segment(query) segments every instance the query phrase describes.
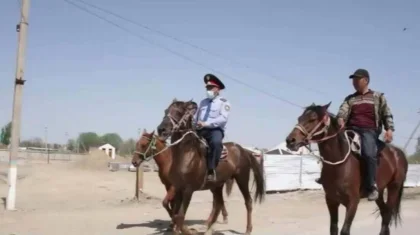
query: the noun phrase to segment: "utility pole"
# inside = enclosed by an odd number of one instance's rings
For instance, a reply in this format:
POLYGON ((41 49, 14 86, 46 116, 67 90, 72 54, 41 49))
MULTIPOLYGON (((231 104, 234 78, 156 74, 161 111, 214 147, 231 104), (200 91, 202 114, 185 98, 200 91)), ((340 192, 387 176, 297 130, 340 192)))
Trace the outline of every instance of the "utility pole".
MULTIPOLYGON (((411 134, 404 147, 404 151, 406 151, 409 144, 414 137, 414 135, 415 135, 417 131, 420 126, 420 119, 418 123, 411 134)), ((417 113, 420 114, 420 108, 417 113)))
POLYGON ((45 126, 45 148, 47 155, 47 163, 50 164, 50 158, 48 144, 48 128, 49 127, 45 126))
POLYGON ((65 132, 65 142, 66 140, 65 145, 65 149, 67 152, 68 148, 69 139, 68 136, 68 132, 65 132))
POLYGON ((16 198, 17 165, 18 152, 20 136, 21 108, 22 110, 22 93, 25 80, 23 80, 24 74, 24 70, 25 54, 29 12, 30 4, 30 0, 21 0, 21 18, 19 23, 16 27, 18 34, 18 45, 15 77, 14 92, 12 116, 11 145, 9 160, 8 185, 8 192, 6 202, 6 210, 15 210, 16 198))
MULTIPOLYGON (((135 190, 135 198, 138 200, 140 200, 140 196, 143 192, 144 180, 144 173, 143 168, 141 163, 136 169, 136 173, 135 190)), ((141 132, 141 128, 138 128, 138 138, 140 138, 141 132)), ((145 131, 144 129, 143 131, 145 131)))

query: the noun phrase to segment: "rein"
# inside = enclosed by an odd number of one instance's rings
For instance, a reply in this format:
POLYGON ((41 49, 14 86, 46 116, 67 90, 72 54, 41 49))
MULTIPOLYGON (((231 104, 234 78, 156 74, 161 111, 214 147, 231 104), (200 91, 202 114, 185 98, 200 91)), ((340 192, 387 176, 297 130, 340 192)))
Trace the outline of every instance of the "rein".
MULTIPOLYGON (((333 133, 335 134, 327 135, 328 131, 331 125, 331 119, 332 118, 327 115, 327 119, 324 121, 319 122, 310 132, 307 131, 305 127, 299 124, 298 124, 293 128, 297 129, 303 133, 305 137, 305 142, 310 143, 316 143, 318 144, 335 137, 338 135, 341 130, 340 128, 337 132, 333 133), (318 140, 314 140, 313 138, 320 135, 326 136, 318 140), (324 126, 321 130, 317 131, 323 124, 324 126)), ((329 165, 338 165, 343 163, 347 160, 350 155, 351 151, 351 142, 347 132, 351 132, 355 134, 356 134, 354 131, 350 130, 345 130, 344 133, 348 146, 348 150, 345 156, 342 160, 336 162, 332 162, 324 159, 322 156, 318 156, 321 161, 329 165)))
POLYGON ((156 151, 156 136, 153 136, 152 139, 149 138, 145 136, 140 137, 143 138, 145 138, 149 140, 150 140, 150 142, 147 148, 144 152, 134 151, 135 154, 140 154, 138 155, 142 156, 143 161, 148 161, 158 155, 170 148, 180 143, 187 135, 192 134, 196 136, 200 141, 204 143, 194 131, 189 131, 185 133, 184 133, 182 137, 176 141, 170 144, 167 144, 163 149, 156 153, 153 152, 156 151), (150 150, 150 154, 149 152, 150 150))

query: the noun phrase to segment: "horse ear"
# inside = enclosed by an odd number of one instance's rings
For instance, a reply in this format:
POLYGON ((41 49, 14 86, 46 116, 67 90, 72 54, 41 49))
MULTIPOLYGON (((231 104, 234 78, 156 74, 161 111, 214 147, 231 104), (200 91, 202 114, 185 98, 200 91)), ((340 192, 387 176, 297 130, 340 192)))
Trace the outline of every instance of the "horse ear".
POLYGON ((187 102, 185 104, 187 109, 190 110, 196 110, 198 107, 196 103, 192 101, 187 102))
POLYGON ((172 102, 175 103, 173 102, 177 102, 177 99, 175 97, 172 102))
POLYGON ((315 106, 317 105, 313 102, 310 106, 315 106))
POLYGON ((322 107, 324 112, 327 112, 328 109, 331 104, 331 100, 329 103, 323 106, 322 107))

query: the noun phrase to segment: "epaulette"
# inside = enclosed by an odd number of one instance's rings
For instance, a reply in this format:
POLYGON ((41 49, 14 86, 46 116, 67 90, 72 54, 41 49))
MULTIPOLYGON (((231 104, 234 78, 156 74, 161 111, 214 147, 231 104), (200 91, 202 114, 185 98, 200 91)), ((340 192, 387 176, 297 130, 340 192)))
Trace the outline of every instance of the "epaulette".
POLYGON ((221 98, 219 99, 223 102, 227 102, 227 99, 223 98, 221 98))

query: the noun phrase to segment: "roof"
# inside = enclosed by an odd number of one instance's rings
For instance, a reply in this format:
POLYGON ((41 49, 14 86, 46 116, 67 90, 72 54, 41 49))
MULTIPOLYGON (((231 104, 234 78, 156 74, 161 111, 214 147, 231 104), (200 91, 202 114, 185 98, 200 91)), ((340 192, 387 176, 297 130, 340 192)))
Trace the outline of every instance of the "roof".
POLYGON ((97 148, 101 149, 103 148, 110 149, 114 149, 116 148, 112 146, 112 145, 108 143, 103 145, 102 145, 97 148))

